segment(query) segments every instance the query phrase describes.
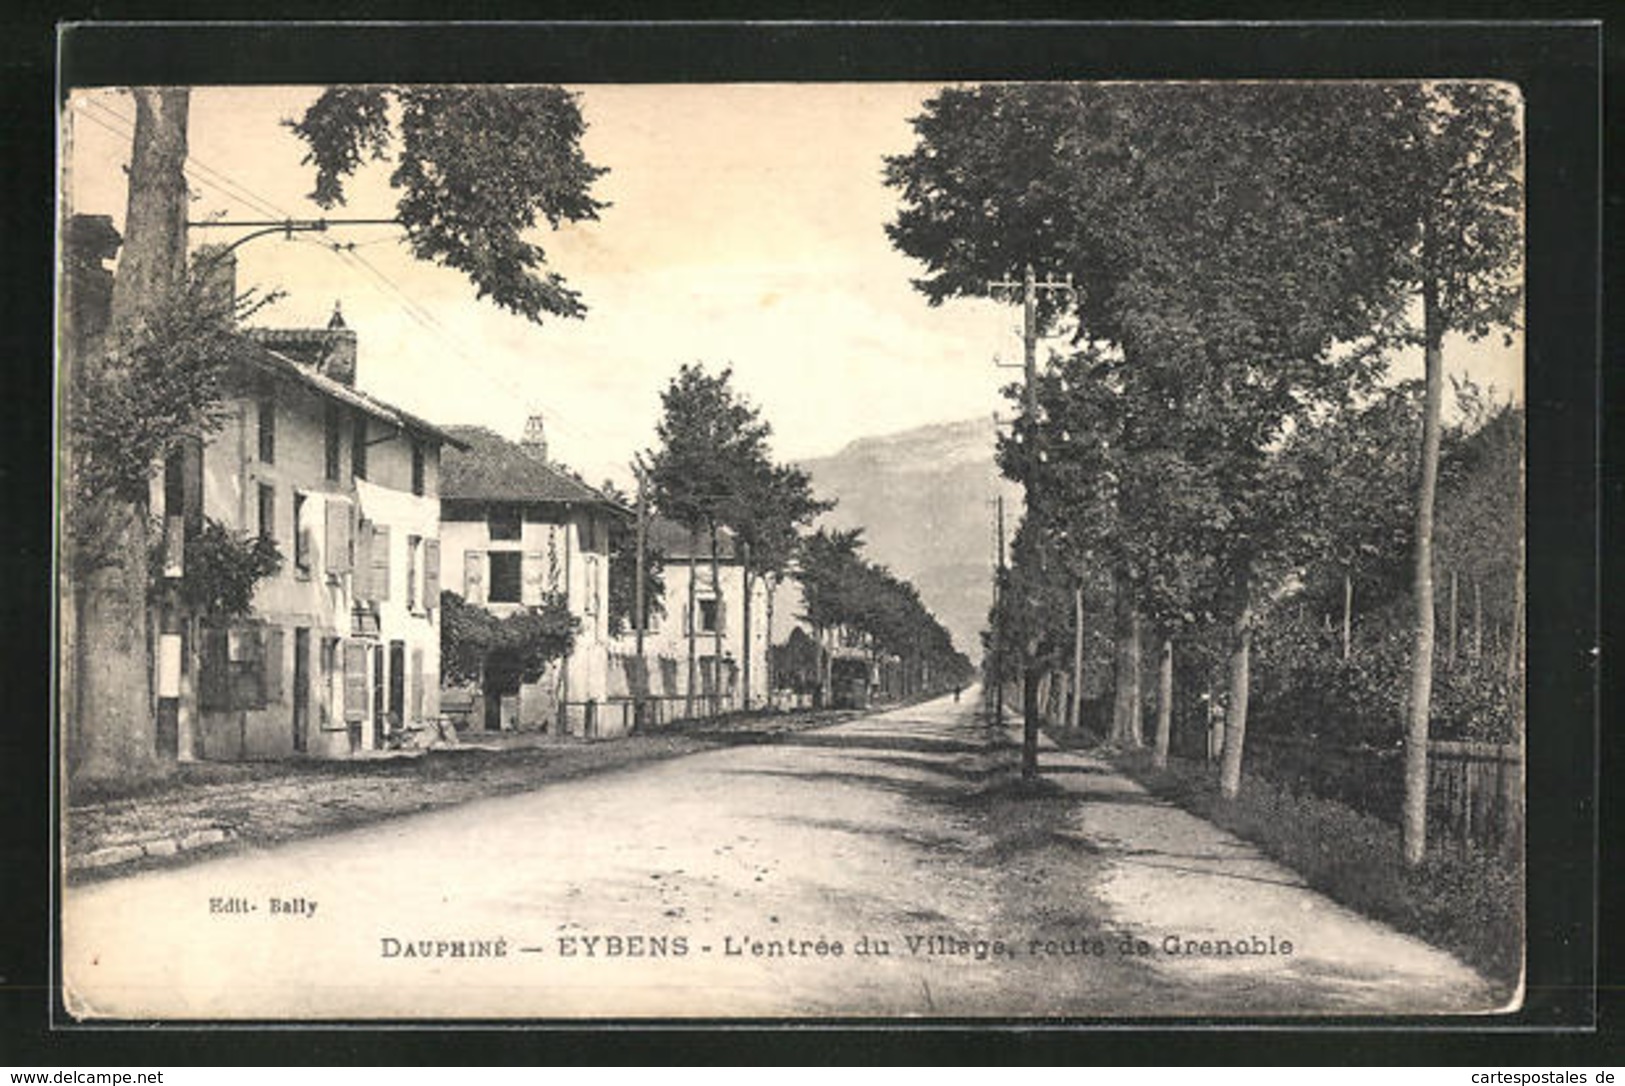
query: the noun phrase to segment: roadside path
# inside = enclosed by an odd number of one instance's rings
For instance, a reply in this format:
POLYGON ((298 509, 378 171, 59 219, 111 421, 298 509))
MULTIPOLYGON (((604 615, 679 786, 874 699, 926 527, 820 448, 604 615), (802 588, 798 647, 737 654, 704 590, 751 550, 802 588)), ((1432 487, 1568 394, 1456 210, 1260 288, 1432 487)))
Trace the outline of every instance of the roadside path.
POLYGON ((1337 907, 1231 836, 1152 797, 1087 755, 1045 750, 1043 784, 1028 790, 1013 780, 1014 749, 989 735, 966 699, 946 698, 829 727, 644 765, 294 843, 70 888, 64 909, 63 963, 74 1009, 88 1016, 181 1018, 972 1017, 1020 1018, 1426 1012, 1485 1008, 1482 981, 1449 956, 1337 907), (1167 955, 1161 941, 1234 939, 1244 934, 1293 942, 1293 954, 1167 955))

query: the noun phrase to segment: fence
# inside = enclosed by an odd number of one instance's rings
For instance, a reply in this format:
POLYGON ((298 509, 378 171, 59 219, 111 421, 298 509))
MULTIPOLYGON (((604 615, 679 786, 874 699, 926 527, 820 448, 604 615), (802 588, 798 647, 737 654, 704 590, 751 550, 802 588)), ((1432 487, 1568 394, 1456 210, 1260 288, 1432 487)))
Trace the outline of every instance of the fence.
MULTIPOLYGON (((1434 740, 1429 742, 1428 797, 1430 837, 1489 847, 1513 847, 1523 840, 1524 806, 1521 745, 1434 740)), ((1250 770, 1295 790, 1334 800, 1397 825, 1400 821, 1404 789, 1403 748, 1344 747, 1309 738, 1261 735, 1248 735, 1246 749, 1250 770)))

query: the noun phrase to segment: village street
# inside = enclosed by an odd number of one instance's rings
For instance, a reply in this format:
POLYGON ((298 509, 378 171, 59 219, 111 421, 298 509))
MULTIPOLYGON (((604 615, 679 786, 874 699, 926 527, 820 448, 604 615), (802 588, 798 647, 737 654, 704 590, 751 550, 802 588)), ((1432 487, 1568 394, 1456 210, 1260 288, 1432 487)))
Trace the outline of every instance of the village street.
POLYGON ((64 904, 63 963, 71 1010, 88 1016, 204 1018, 1078 1016, 1488 1011, 1483 981, 1449 956, 1335 905, 1230 835, 1147 794, 1093 757, 1044 749, 1042 785, 1024 790, 1015 779, 1013 751, 978 720, 975 690, 821 729, 673 759, 275 848, 77 887, 64 904))

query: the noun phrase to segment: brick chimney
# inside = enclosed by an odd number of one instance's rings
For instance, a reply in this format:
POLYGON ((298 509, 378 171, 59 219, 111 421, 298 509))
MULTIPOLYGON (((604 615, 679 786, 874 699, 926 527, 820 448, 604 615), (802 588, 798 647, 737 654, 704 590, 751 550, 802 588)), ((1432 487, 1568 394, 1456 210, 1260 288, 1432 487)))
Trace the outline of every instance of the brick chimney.
POLYGON ((542 462, 547 462, 547 442, 545 432, 544 418, 540 413, 529 416, 521 442, 521 448, 530 456, 542 462))
POLYGON ((327 325, 326 336, 326 350, 319 365, 320 372, 344 384, 353 386, 356 380, 357 360, 357 334, 348 327, 343 318, 339 302, 335 301, 334 311, 327 325))

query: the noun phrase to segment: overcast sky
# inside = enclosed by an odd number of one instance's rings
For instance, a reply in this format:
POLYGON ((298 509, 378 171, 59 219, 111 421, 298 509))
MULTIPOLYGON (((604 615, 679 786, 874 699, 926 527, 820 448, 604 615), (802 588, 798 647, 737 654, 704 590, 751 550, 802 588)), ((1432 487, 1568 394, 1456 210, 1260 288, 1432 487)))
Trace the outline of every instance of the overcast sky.
MULTIPOLYGON (((336 301, 359 338, 359 386, 436 422, 482 424, 515 438, 532 412, 545 415, 555 456, 596 481, 610 474, 624 481, 632 452, 652 445, 659 393, 682 361, 734 366, 737 384, 775 427, 775 452, 788 460, 830 453, 856 437, 986 414, 1003 406, 998 390, 1013 374, 993 366, 994 355, 1019 361, 1018 312, 983 301, 951 302, 933 310, 908 284, 922 268, 890 248, 882 227, 895 214, 896 194, 881 184, 882 158, 912 147, 910 119, 936 87, 906 84, 590 86, 576 88, 589 128, 583 143, 589 160, 610 170, 593 192, 611 204, 599 220, 539 236, 550 262, 590 306, 586 319, 533 325, 479 300, 461 274, 411 260, 393 227, 348 227, 322 235, 259 238, 239 250, 239 285, 287 292, 256 324, 324 326, 336 301), (353 253, 334 253, 331 242, 354 243, 353 253)), ((196 88, 189 137, 194 220, 392 216, 387 164, 373 164, 350 182, 348 207, 325 213, 304 198, 314 182, 301 144, 279 121, 300 115, 319 88, 196 88)), ((94 91, 71 99, 66 197, 73 211, 110 214, 122 226, 133 102, 116 91, 94 91)), ((1482 345, 1446 344, 1450 367, 1522 397, 1522 343, 1505 350, 1497 339, 1482 345)), ((192 230, 192 243, 235 240, 245 230, 192 230)), ((1416 358, 1401 361, 1399 373, 1419 374, 1416 358)))

